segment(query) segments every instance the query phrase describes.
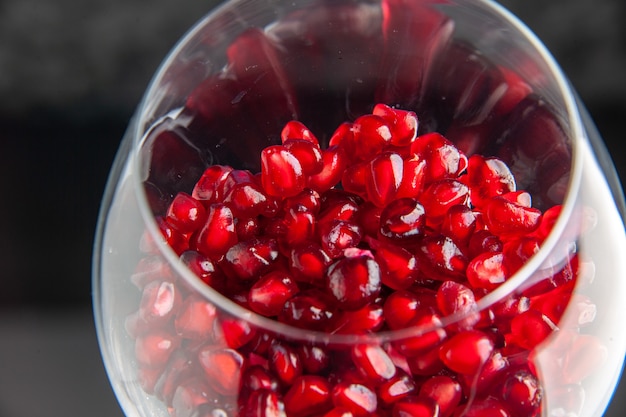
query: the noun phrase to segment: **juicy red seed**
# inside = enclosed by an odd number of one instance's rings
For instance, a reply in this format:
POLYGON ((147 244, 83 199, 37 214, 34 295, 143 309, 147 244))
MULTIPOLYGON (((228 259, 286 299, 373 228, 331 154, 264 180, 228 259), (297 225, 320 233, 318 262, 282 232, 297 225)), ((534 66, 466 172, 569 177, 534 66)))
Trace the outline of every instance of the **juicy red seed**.
POLYGON ((322 202, 321 211, 318 217, 318 223, 322 224, 331 222, 335 220, 350 221, 354 221, 360 209, 360 205, 353 196, 347 195, 343 193, 339 194, 340 193, 326 192, 322 202))
POLYGON ((245 359, 240 353, 233 349, 207 345, 199 350, 198 355, 198 359, 210 385, 217 392, 223 395, 233 396, 237 394, 240 387, 242 372, 245 366, 245 359))
POLYGON ((189 417, 196 416, 203 405, 208 405, 214 395, 213 392, 207 383, 202 378, 194 377, 183 381, 178 386, 173 394, 172 403, 172 408, 176 409, 176 417, 189 417))
POLYGON ((291 246, 297 246, 302 243, 311 240, 315 234, 316 219, 313 213, 308 212, 302 207, 289 209, 285 215, 284 219, 285 233, 283 237, 286 243, 291 246))
POLYGON ((253 391, 248 398, 241 417, 287 417, 285 410, 285 406, 278 393, 269 390, 261 389, 263 390, 253 391))
POLYGON ((407 362, 412 374, 418 376, 423 376, 427 377, 444 372, 444 365, 439 356, 439 348, 433 348, 429 350, 420 351, 412 356, 407 357, 407 362))
POLYGON ((269 364, 270 368, 278 378, 281 381, 285 384, 290 385, 303 373, 303 365, 296 349, 286 344, 276 343, 269 348, 269 364))
POLYGON ((290 120, 292 121, 287 122, 281 132, 281 140, 283 144, 287 141, 295 139, 300 140, 304 140, 309 142, 319 147, 319 142, 316 136, 312 133, 310 129, 301 122, 294 120, 290 120))
POLYGON ((529 350, 535 348, 556 330, 556 325, 546 316, 534 309, 530 309, 515 317, 511 321, 511 341, 521 347, 529 350))
POLYGON ((378 404, 376 394, 373 390, 366 386, 358 383, 339 382, 332 388, 332 400, 335 407, 341 407, 350 411, 354 417, 369 416, 376 411, 378 404))
POLYGON ((306 185, 306 178, 300 162, 297 157, 282 145, 275 145, 264 148, 261 154, 261 176, 263 187, 269 195, 277 197, 287 197, 294 196, 303 191, 306 185))
POLYGON ((420 309, 426 309, 419 297, 411 291, 399 290, 392 293, 386 298, 383 306, 383 310, 386 322, 389 327, 394 330, 406 328, 411 321, 416 317, 420 309))
POLYGON ((239 218, 235 220, 235 228, 238 240, 239 241, 243 241, 252 239, 260 233, 260 223, 256 217, 250 218, 239 218))
POLYGON ((144 287, 138 312, 140 317, 146 325, 163 325, 176 314, 182 302, 182 296, 176 285, 166 281, 162 282, 154 281, 144 287))
POLYGON ((213 262, 209 258, 194 250, 187 250, 181 254, 180 258, 181 262, 185 265, 199 278, 206 284, 218 290, 221 288, 223 276, 221 272, 213 262))
POLYGON ((394 345, 401 353, 409 357, 418 355, 422 355, 438 346, 446 339, 447 335, 446 330, 444 329, 439 315, 428 310, 421 310, 407 325, 407 327, 415 327, 416 329, 413 336, 396 341, 394 345))
POLYGON ((516 184, 513 175, 505 163, 499 159, 494 157, 488 158, 475 154, 470 157, 468 161, 467 176, 467 184, 471 191, 471 201, 473 206, 478 207, 483 207, 488 200, 493 197, 502 195, 516 190, 516 184))
POLYGON ((234 216, 238 218, 255 217, 260 215, 266 213, 270 204, 270 198, 264 191, 261 186, 254 183, 241 183, 233 186, 225 197, 224 201, 232 211, 234 216))
POLYGON ((384 207, 396 198, 398 192, 403 178, 404 161, 398 153, 387 152, 376 156, 371 161, 368 168, 365 172, 365 183, 367 195, 370 201, 375 205, 380 207, 384 207))
POLYGON ((169 207, 166 215, 167 221, 183 233, 189 233, 194 231, 204 223, 206 212, 205 208, 202 203, 186 193, 180 192, 174 198, 169 207))
POLYGON ((407 397, 400 400, 393 405, 392 414, 393 417, 439 417, 440 413, 439 406, 436 401, 426 397, 407 397))
POLYGON ((260 365, 249 365, 246 369, 242 376, 241 383, 242 391, 245 393, 250 393, 259 390, 263 390, 278 391, 280 387, 279 382, 266 368, 260 365))
POLYGON ((321 204, 320 197, 319 193, 311 189, 307 188, 300 193, 294 196, 283 199, 283 210, 286 212, 291 209, 304 208, 306 211, 316 215, 319 213, 321 204))
POLYGON ((351 310, 355 310, 363 307, 370 302, 377 296, 381 289, 380 267, 369 252, 355 255, 343 258, 330 265, 328 269, 327 276, 326 288, 329 293, 342 309, 351 310))
POLYGON ((369 381, 383 381, 388 380, 396 374, 396 367, 392 360, 383 348, 379 345, 355 344, 351 351, 351 356, 357 370, 363 374, 369 381))
POLYGON ((336 146, 330 146, 322 151, 323 167, 321 171, 308 177, 308 187, 320 193, 329 190, 340 182, 342 175, 348 164, 348 157, 343 148, 336 146))
POLYGON ((319 224, 320 241, 322 249, 332 258, 336 258, 342 255, 345 249, 354 248, 358 246, 362 238, 362 232, 359 225, 350 221, 334 220, 330 222, 319 224))
POLYGON ((501 393, 501 397, 514 415, 523 416, 531 416, 536 415, 541 404, 542 398, 542 391, 539 382, 535 376, 527 370, 519 370, 508 375, 502 384, 501 393))
POLYGON ((528 207, 528 208, 532 207, 532 196, 528 192, 524 191, 512 191, 501 195, 501 197, 512 203, 519 205, 523 207, 528 207))
POLYGON ((455 417, 513 417, 513 415, 508 411, 507 404, 499 400, 492 398, 487 398, 474 401, 468 405, 461 405, 457 407, 457 409, 453 415, 455 417))
POLYGON ((476 300, 472 289, 460 283, 453 281, 445 281, 439 288, 437 291, 437 305, 442 314, 446 315, 461 314, 466 314, 477 310, 476 300))
POLYGON ((450 207, 444 217, 441 227, 441 233, 449 237, 460 247, 467 247, 471 237, 475 230, 478 222, 476 212, 466 205, 455 205, 450 207))
POLYGON ((384 325, 384 317, 382 307, 375 303, 371 303, 357 310, 345 311, 338 312, 333 323, 332 332, 340 334, 356 334, 373 332, 379 330, 384 325))
POLYGON ((313 242, 309 242, 291 250, 289 257, 289 269, 296 281, 307 282, 319 286, 323 286, 326 269, 332 261, 328 255, 319 244, 313 242))
POLYGON ((334 314, 334 307, 330 301, 324 296, 320 294, 306 293, 302 293, 293 297, 285 303, 283 310, 278 317, 279 321, 289 324, 296 327, 313 330, 324 330, 329 324, 333 318, 334 314))
POLYGON ((212 259, 220 259, 237 241, 237 236, 235 228, 235 223, 233 214, 229 207, 220 203, 213 203, 209 208, 206 222, 199 230, 194 239, 194 245, 196 250, 212 259))
POLYGON ((255 278, 268 271, 279 256, 276 240, 259 238, 248 241, 240 242, 232 246, 225 254, 225 264, 239 279, 248 280, 255 278))
POLYGON ((468 262, 466 257, 451 239, 442 235, 434 235, 423 238, 418 246, 417 253, 421 271, 431 279, 443 281, 448 279, 459 280, 465 278, 465 272, 468 262))
POLYGON ((331 392, 331 387, 327 379, 320 376, 312 375, 304 375, 295 380, 284 396, 285 409, 290 416, 297 417, 326 412, 332 407, 331 392))
POLYGON ((467 267, 467 279, 472 286, 476 288, 480 288, 488 290, 492 290, 504 283, 509 276, 509 272, 503 262, 503 254, 500 252, 486 252, 479 255, 470 261, 467 267))
POLYGON ((380 215, 380 235, 388 239, 397 240, 401 242, 414 241, 423 234, 425 222, 425 212, 424 208, 417 200, 410 198, 402 198, 394 201, 387 205, 382 211, 380 215))
POLYGON ((315 144, 307 140, 301 139, 289 139, 282 143, 283 145, 290 153, 294 155, 299 162, 302 168, 302 172, 307 176, 319 173, 322 169, 324 164, 323 162, 321 149, 315 144))
POLYGON ((374 115, 364 115, 355 120, 352 127, 357 155, 362 160, 368 160, 382 151, 385 146, 391 143, 392 135, 389 124, 381 117, 374 115))
POLYGON ((486 252, 502 252, 503 248, 503 244, 500 238, 497 237, 487 230, 478 230, 471 235, 468 245, 468 254, 470 258, 474 258, 479 255, 486 252))
POLYGON ((486 204, 485 211, 485 221, 491 232, 497 235, 514 235, 518 236, 530 233, 540 226, 541 212, 537 209, 523 206, 509 201, 503 196, 491 198, 486 204))
POLYGON ((143 366, 149 368, 163 368, 172 354, 180 345, 180 338, 163 330, 159 330, 139 337, 135 341, 135 356, 138 362, 143 366))
POLYGON ((213 165, 206 169, 194 187, 192 194, 193 198, 200 201, 206 202, 207 204, 221 202, 225 196, 224 189, 224 185, 229 175, 233 170, 231 167, 219 165, 213 165))
POLYGON ((179 313, 176 315, 175 324, 176 333, 185 339, 196 340, 201 340, 212 332, 214 323, 217 316, 217 310, 214 305, 206 301, 199 296, 192 294, 186 299, 181 307, 179 313))
POLYGON ((250 289, 248 300, 249 307, 254 311, 265 316, 277 316, 283 309, 285 302, 295 295, 298 291, 298 287, 294 280, 286 273, 280 270, 274 270, 262 276, 253 285, 250 289))
POLYGON ((442 375, 436 375, 426 380, 421 386, 419 390, 419 397, 428 398, 436 402, 439 407, 439 415, 442 417, 450 417, 453 413, 455 409, 460 403, 463 397, 463 393, 461 384, 450 376, 442 375))
POLYGON ((516 239, 504 243, 503 248, 503 261, 509 274, 513 274, 523 266, 533 255, 539 251, 540 247, 540 243, 538 239, 530 236, 526 236, 516 239))
POLYGON ((411 153, 426 161, 425 172, 425 182, 429 183, 437 180, 449 178, 455 179, 467 168, 467 157, 458 150, 455 146, 439 133, 429 133, 417 137, 411 146, 411 153))
POLYGON ((401 399, 416 392, 416 384, 412 377, 402 371, 398 371, 395 376, 381 384, 377 389, 377 393, 379 398, 385 405, 389 406, 401 399))
POLYGON ((164 239, 166 244, 173 249, 177 255, 180 255, 185 249, 188 244, 187 239, 184 234, 171 224, 163 217, 158 217, 156 220, 159 230, 164 239))
POLYGON ((425 172, 427 161, 414 155, 413 156, 404 160, 403 167, 403 175, 401 183, 396 195, 397 198, 415 198, 419 196, 424 187, 426 177, 425 172))
POLYGON ((361 162, 359 163, 355 163, 347 167, 342 175, 341 184, 343 189, 348 192, 364 197, 367 192, 367 187, 366 180, 370 166, 367 162, 361 162))
POLYGON ((469 330, 458 333, 444 343, 440 349, 440 357, 444 364, 450 369, 461 374, 470 375, 475 375, 488 360, 494 349, 493 341, 483 332, 476 330, 469 330))
POLYGON ((381 242, 376 242, 372 239, 368 239, 369 242, 374 252, 375 259, 380 266, 382 283, 394 290, 406 289, 415 284, 419 276, 418 262, 416 256, 404 248, 394 245, 381 242))
POLYGON ((225 344, 230 348, 237 349, 245 345, 253 339, 257 333, 256 331, 249 322, 241 319, 231 318, 222 318, 219 322, 220 329, 219 330, 225 344))
POLYGON ((303 344, 296 347, 299 357, 301 358, 303 366, 305 372, 311 374, 319 374, 324 372, 328 367, 330 363, 330 357, 326 349, 319 346, 303 344))
POLYGON ((469 191, 468 187, 459 181, 451 179, 444 179, 432 182, 423 192, 420 198, 427 216, 433 221, 441 222, 449 209, 457 205, 465 205, 469 196, 469 191))
POLYGON ((383 118, 390 126, 392 133, 391 144, 397 146, 404 146, 409 145, 414 141, 417 136, 418 126, 418 120, 417 115, 413 112, 399 109, 395 109, 380 103, 374 107, 372 114, 383 118))

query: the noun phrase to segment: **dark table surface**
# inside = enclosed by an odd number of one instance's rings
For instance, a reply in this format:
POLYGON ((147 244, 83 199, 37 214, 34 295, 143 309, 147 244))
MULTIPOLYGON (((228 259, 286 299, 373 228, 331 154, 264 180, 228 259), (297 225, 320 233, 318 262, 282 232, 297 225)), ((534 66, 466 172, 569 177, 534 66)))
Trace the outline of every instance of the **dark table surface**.
MULTIPOLYGON (((97 346, 90 307, 90 267, 93 235, 99 203, 108 171, 126 124, 160 60, 189 26, 200 18, 217 1, 119 0, 73 1, 0 0, 0 220, 0 266, 0 417, 113 417, 122 415, 107 380, 97 346)), ((559 62, 591 112, 615 162, 623 183, 626 176, 626 154, 621 148, 626 107, 626 28, 623 24, 626 6, 622 0, 506 0, 501 3, 520 17, 538 35, 559 62)), ((626 408, 626 383, 621 384, 606 417, 622 416, 626 408)))

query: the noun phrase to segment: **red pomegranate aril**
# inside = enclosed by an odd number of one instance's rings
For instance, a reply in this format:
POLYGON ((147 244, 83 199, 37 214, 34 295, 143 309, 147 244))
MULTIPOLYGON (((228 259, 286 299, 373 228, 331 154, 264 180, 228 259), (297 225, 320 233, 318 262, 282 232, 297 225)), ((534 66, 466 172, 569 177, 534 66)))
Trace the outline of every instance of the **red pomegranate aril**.
POLYGON ((341 179, 341 187, 347 192, 364 197, 366 196, 367 190, 367 183, 366 183, 370 166, 369 162, 358 162, 346 167, 341 179))
POLYGON ((389 406, 401 399, 416 392, 416 384, 412 377, 403 371, 399 370, 391 379, 384 382, 377 387, 377 395, 384 405, 389 406))
POLYGON ((213 393, 211 389, 205 381, 198 377, 195 377, 181 382, 175 390, 172 400, 172 406, 176 411, 176 417, 193 417, 197 416, 198 409, 201 405, 209 403, 212 399, 213 393))
POLYGON ((259 276, 270 269, 279 256, 277 243, 274 239, 260 238, 237 243, 229 248, 224 257, 224 265, 235 274, 235 276, 242 280, 250 280, 259 276))
POLYGON ((341 407, 347 409, 356 417, 364 417, 369 416, 376 411, 378 405, 376 393, 371 389, 364 385, 356 383, 340 382, 332 388, 332 400, 335 407, 341 407))
POLYGON ((390 144, 392 137, 390 126, 383 118, 375 115, 362 115, 353 122, 352 128, 356 149, 357 156, 362 160, 368 160, 381 152, 386 145, 390 144))
POLYGON ((324 278, 327 267, 331 264, 332 260, 319 244, 311 241, 292 249, 289 255, 289 270, 292 274, 293 278, 297 281, 309 283, 318 286, 324 286, 324 278))
POLYGON ((303 172, 305 176, 313 175, 319 173, 323 167, 322 151, 318 146, 311 142, 303 139, 289 139, 282 144, 291 154, 293 154, 300 163, 303 172))
POLYGON ((445 215, 451 207, 458 205, 465 205, 469 197, 469 190, 466 185, 459 181, 451 179, 444 179, 432 182, 422 193, 420 199, 424 208, 427 217, 431 222, 439 224, 442 222, 445 215))
POLYGON ((280 270, 274 270, 262 276, 251 286, 248 301, 248 306, 255 312, 268 317, 277 316, 282 310, 286 301, 295 295, 299 290, 297 285, 293 279, 285 272, 280 270))
POLYGON ((305 373, 312 374, 322 374, 329 367, 330 361, 329 352, 324 347, 307 344, 303 344, 296 347, 298 354, 301 359, 303 367, 305 373))
POLYGON ((442 375, 435 375, 424 381, 419 390, 419 397, 424 398, 428 398, 436 402, 439 408, 439 417, 450 417, 463 398, 463 393, 461 384, 450 376, 442 375))
POLYGON ((175 319, 175 328, 177 333, 184 339, 199 340, 210 337, 217 314, 217 309, 213 304, 205 301, 202 297, 192 294, 186 298, 175 319))
POLYGON ((501 195, 490 199, 487 203, 484 211, 486 224, 491 232, 497 235, 511 235, 520 236, 532 232, 539 227, 541 216, 541 211, 531 207, 526 207, 510 201, 501 195))
POLYGON ((331 330, 332 332, 340 334, 357 334, 374 332, 380 329, 384 324, 384 316, 382 308, 379 304, 373 302, 357 310, 346 310, 337 312, 331 330))
POLYGON ((356 344, 351 350, 351 356, 357 370, 370 381, 377 382, 388 380, 396 374, 396 369, 395 365, 387 353, 380 345, 356 344))
POLYGON ((169 207, 166 215, 167 221, 183 233, 190 233, 194 231, 204 223, 206 212, 205 208, 202 203, 188 194, 180 191, 174 198, 169 207))
POLYGON ((306 185, 306 178, 300 162, 297 157, 282 145, 275 145, 264 148, 261 154, 261 176, 263 188, 270 196, 281 197, 288 197, 296 195, 302 191, 306 185))
POLYGON ((177 282, 176 275, 172 273, 170 266, 165 261, 161 256, 153 255, 144 257, 140 260, 130 278, 131 282, 141 291, 148 283, 155 281, 162 281, 177 282))
POLYGON ((430 398, 426 397, 419 397, 411 396, 399 400, 393 405, 392 412, 392 417, 439 417, 440 414, 437 402, 430 398))
POLYGON ((194 250, 187 250, 181 254, 180 258, 181 262, 185 265, 202 281, 209 286, 219 291, 223 288, 223 275, 215 263, 211 261, 208 257, 194 250))
POLYGON ((232 172, 233 168, 221 165, 212 165, 205 170, 201 177, 195 185, 192 193, 192 197, 207 204, 222 202, 225 195, 224 186, 229 175, 232 172))
POLYGON ((260 186, 254 183, 240 183, 234 185, 229 191, 224 200, 224 202, 232 211, 235 218, 255 217, 266 213, 270 204, 270 198, 263 190, 260 186))
POLYGON ((296 246, 305 242, 312 240, 315 234, 316 219, 313 213, 306 211, 303 206, 299 208, 292 208, 287 211, 284 218, 285 233, 282 237, 287 244, 291 247, 296 246))
POLYGON ((458 314, 466 314, 478 311, 475 296, 472 289, 461 283, 453 281, 444 281, 438 289, 436 298, 439 310, 443 315, 448 316, 458 314))
POLYGON ((216 324, 220 329, 216 331, 222 338, 226 346, 232 349, 237 349, 245 345, 252 340, 253 340, 256 335, 257 331, 249 322, 242 319, 238 319, 233 317, 221 317, 216 324))
POLYGON ((439 351, 438 346, 424 351, 420 351, 417 355, 407 357, 407 361, 411 374, 420 377, 428 377, 444 372, 444 365, 439 356, 439 351))
POLYGON ((423 310, 416 314, 415 318, 408 323, 406 327, 415 327, 415 331, 413 332, 413 336, 398 340, 393 343, 395 348, 401 353, 408 357, 420 356, 440 345, 446 339, 447 335, 446 331, 442 324, 440 316, 427 310, 423 310))
POLYGON ((458 406, 453 415, 453 417, 513 417, 513 415, 508 411, 507 404, 502 401, 492 398, 488 398, 486 399, 476 400, 467 405, 462 405, 458 406))
POLYGON ((377 155, 370 161, 369 168, 365 173, 365 178, 366 192, 369 200, 375 205, 380 207, 384 207, 395 199, 401 184, 403 177, 404 162, 402 158, 399 154, 391 152, 386 152, 377 155))
POLYGON ((534 416, 538 415, 539 409, 542 399, 542 389, 537 379, 530 371, 522 369, 511 373, 503 380, 501 391, 501 397, 507 405, 509 409, 514 416, 534 416))
POLYGON ((530 350, 535 348, 557 329, 556 325, 550 321, 550 319, 537 310, 530 309, 515 317, 511 321, 511 329, 510 342, 514 343, 522 348, 530 350))
POLYGON ((466 375, 473 375, 477 373, 486 362, 494 350, 493 342, 490 337, 483 332, 476 330, 466 330, 455 335, 443 343, 440 349, 440 358, 447 367, 455 372, 466 375))
POLYGON ((411 144, 417 136, 418 128, 418 120, 417 115, 413 112, 399 109, 395 109, 379 102, 373 109, 372 114, 383 118, 390 126, 392 133, 391 144, 397 146, 406 146, 411 144))
POLYGON ((434 280, 444 281, 450 279, 457 280, 461 280, 465 278, 465 273, 468 263, 467 258, 454 242, 449 238, 443 235, 431 235, 422 239, 417 249, 416 253, 420 262, 420 268, 427 277, 434 280))
POLYGON ((428 184, 434 181, 442 179, 453 179, 458 177, 467 167, 467 157, 463 154, 449 141, 445 137, 438 133, 428 133, 423 135, 418 136, 415 141, 411 144, 411 153, 426 161, 425 172, 425 183, 428 184))
POLYGON ((320 193, 324 192, 330 189, 340 182, 342 176, 348 164, 348 157, 344 149, 338 146, 330 146, 323 150, 322 153, 323 167, 321 171, 308 177, 308 187, 320 193))
POLYGON ((377 242, 372 239, 367 239, 368 242, 374 252, 374 256, 381 269, 381 277, 382 283, 394 290, 406 289, 415 284, 419 276, 417 257, 407 250, 401 247, 383 242, 377 242))
POLYGON ((337 190, 324 193, 318 219, 318 224, 325 224, 336 220, 349 221, 356 221, 356 217, 360 210, 360 205, 356 197, 356 196, 336 191, 337 190))
POLYGON ((346 249, 357 247, 361 241, 362 237, 362 231, 360 227, 357 223, 350 221, 334 220, 327 223, 318 223, 318 228, 320 236, 320 241, 322 249, 333 259, 340 257, 346 249))
POLYGON ((287 141, 295 139, 300 140, 304 140, 309 142, 319 148, 319 142, 317 138, 308 127, 305 126, 301 121, 291 120, 285 124, 281 132, 281 140, 283 144, 287 141))
POLYGON ((309 188, 305 188, 302 192, 294 196, 286 198, 282 201, 283 205, 283 211, 287 212, 288 210, 293 209, 298 209, 302 208, 306 211, 316 215, 320 212, 321 200, 319 193, 309 188))
POLYGON ((281 382, 290 386, 303 372, 303 365, 296 349, 293 347, 284 343, 277 342, 270 346, 269 353, 269 367, 281 382))
POLYGON ((215 260, 221 258, 237 241, 237 236, 235 228, 235 222, 233 214, 229 207, 221 203, 214 203, 209 206, 207 219, 204 225, 199 230, 193 239, 194 241, 194 248, 199 252, 215 260))
POLYGON ((475 154, 470 157, 468 161, 467 176, 467 184, 471 191, 471 201, 473 206, 478 207, 483 207, 490 198, 508 193, 516 190, 516 184, 513 175, 506 164, 502 160, 492 157, 488 158, 475 154))
POLYGON ((467 281, 474 287, 489 290, 493 290, 505 282, 510 275, 503 261, 503 254, 500 252, 485 252, 472 259, 467 266, 467 281))
POLYGON ((505 242, 503 246, 503 260, 509 274, 513 274, 518 270, 535 254, 539 251, 541 242, 537 238, 529 236, 525 236, 505 242))
POLYGON ((164 281, 163 282, 153 281, 144 287, 138 313, 141 320, 148 326, 155 326, 163 325, 175 316, 182 302, 182 296, 177 286, 170 282, 164 281))
POLYGON ((284 323, 300 328, 312 330, 324 330, 332 321, 334 314, 334 307, 327 296, 319 292, 309 292, 298 294, 285 303, 283 310, 278 316, 278 320, 284 323))
POLYGON ((300 417, 324 413, 332 408, 331 391, 331 387, 327 379, 320 376, 312 375, 304 375, 297 378, 293 383, 284 396, 285 409, 289 416, 300 417))
POLYGON ((396 198, 418 198, 424 188, 426 176, 425 177, 426 161, 422 158, 414 155, 409 158, 404 159, 403 168, 403 176, 400 185, 396 194, 396 198))
POLYGON ((163 217, 156 218, 157 225, 166 244, 179 256, 185 249, 188 244, 187 237, 180 231, 176 227, 171 224, 163 217))
POLYGON ((471 235, 468 245, 468 253, 470 260, 486 252, 502 252, 503 248, 503 243, 500 238, 491 233, 490 231, 484 229, 478 230, 471 235))
POLYGON ((344 407, 336 407, 321 416, 322 417, 354 417, 354 414, 348 409, 344 407))
POLYGON ((380 235, 386 238, 400 243, 405 242, 413 242, 424 233, 425 221, 425 211, 423 206, 416 199, 410 198, 401 198, 393 201, 384 208, 380 215, 380 235))
POLYGON ((279 394, 273 391, 263 389, 261 390, 253 391, 248 398, 242 413, 242 417, 287 417, 285 410, 285 406, 279 394))
POLYGON ((250 240, 260 233, 261 226, 258 217, 251 217, 249 218, 239 218, 235 220, 235 228, 238 240, 239 241, 243 241, 250 240))
POLYGON ((166 331, 162 330, 158 330, 147 334, 138 336, 135 341, 135 356, 141 365, 148 368, 158 368, 163 369, 172 354, 180 345, 180 337, 173 335, 166 331))
POLYGON ((391 292, 384 301, 383 310, 386 323, 392 330, 396 330, 406 328, 409 324, 417 315, 420 310, 425 308, 417 295, 410 291, 402 290, 391 292))
POLYGON ((260 365, 249 365, 244 372, 241 379, 241 389, 243 394, 249 394, 254 391, 263 390, 278 391, 280 387, 279 382, 266 368, 260 365))
POLYGON ((340 308, 347 310, 356 310, 363 307, 370 302, 377 296, 381 289, 380 267, 369 251, 359 251, 354 255, 350 254, 330 265, 327 272, 326 289, 340 308))
POLYGON ((230 396, 236 395, 239 389, 243 370, 245 367, 245 359, 242 354, 233 349, 210 345, 206 345, 199 350, 198 355, 199 362, 206 376, 206 379, 213 389, 220 394, 230 396))
POLYGON ((441 226, 441 233, 450 238, 460 247, 467 247, 472 236, 476 229, 478 221, 478 214, 467 205, 459 204, 450 207, 444 216, 441 226))

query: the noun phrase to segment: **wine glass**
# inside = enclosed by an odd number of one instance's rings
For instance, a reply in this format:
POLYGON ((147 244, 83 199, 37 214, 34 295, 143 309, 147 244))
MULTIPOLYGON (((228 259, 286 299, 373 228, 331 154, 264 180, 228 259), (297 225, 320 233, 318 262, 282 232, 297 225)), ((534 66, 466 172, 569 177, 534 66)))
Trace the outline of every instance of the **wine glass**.
POLYGON ((620 377, 626 346, 622 323, 626 290, 624 199, 614 168, 589 115, 554 60, 529 29, 496 3, 484 0, 385 0, 381 1, 241 0, 226 2, 195 24, 164 60, 131 121, 114 162, 102 204, 94 253, 94 312, 102 356, 116 396, 127 416, 456 416, 601 416, 620 377), (430 218, 396 239, 403 244, 386 244, 383 209, 394 204, 399 188, 365 203, 358 190, 371 197, 363 178, 387 175, 401 157, 404 174, 426 181, 403 194, 404 202, 422 198, 428 217, 438 209, 425 195, 432 195, 436 162, 425 154, 442 156, 441 167, 457 176, 440 181, 471 189, 469 203, 430 218), (267 160, 295 134, 295 147, 319 154, 324 167, 344 158, 338 187, 313 175, 295 191, 288 183, 301 177, 286 169, 272 182, 268 182, 267 160), (388 145, 378 153, 340 139, 373 121, 389 125, 402 116, 401 127, 417 129, 421 158, 402 154, 416 145, 388 145), (285 215, 311 217, 310 227, 336 226, 348 209, 359 213, 357 229, 339 230, 359 242, 345 247, 329 241, 314 245, 301 239, 300 223, 286 223, 297 232, 285 231, 285 215), (491 200, 534 219, 536 227, 516 233, 490 220, 491 200), (466 180, 479 166, 508 173, 498 195, 479 196, 489 182, 487 176, 466 180), (342 294, 325 292, 337 278, 354 285, 342 294), (177 218, 178 209, 199 220, 193 227, 177 218), (248 203, 258 197, 265 202, 251 212, 248 203), (310 207, 324 204, 336 210, 322 213, 310 207), (464 226, 443 219, 473 218, 464 226), (398 271, 393 261, 408 258, 398 271), (353 161, 370 157, 366 166, 353 161), (234 186, 245 190, 234 198, 234 186))

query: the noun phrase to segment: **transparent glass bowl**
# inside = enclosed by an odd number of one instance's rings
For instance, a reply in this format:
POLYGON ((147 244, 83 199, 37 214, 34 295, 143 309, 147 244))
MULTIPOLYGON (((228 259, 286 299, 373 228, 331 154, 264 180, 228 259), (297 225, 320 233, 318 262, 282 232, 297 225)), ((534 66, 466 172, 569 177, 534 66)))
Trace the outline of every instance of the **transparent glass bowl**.
MULTIPOLYGON (((394 398, 381 394, 383 381, 363 382, 354 360, 356 345, 369 356, 393 360, 394 377, 416 398, 427 377, 438 374, 458 382, 463 394, 454 411, 440 401, 439 415, 485 415, 491 407, 502 415, 601 416, 621 374, 626 347, 622 319, 626 311, 626 244, 623 194, 610 159, 589 116, 551 56, 527 28, 494 2, 473 0, 441 1, 298 1, 260 0, 227 2, 197 23, 167 56, 148 89, 122 141, 104 194, 94 253, 94 311, 102 355, 117 398, 128 416, 151 416, 324 415, 343 401, 358 403, 349 392, 361 394, 360 415, 392 415, 394 398), (421 133, 438 130, 467 154, 495 155, 508 163, 521 188, 531 192, 534 204, 543 210, 561 204, 560 214, 538 251, 502 285, 480 297, 477 310, 404 329, 339 334, 299 329, 255 314, 206 285, 165 241, 157 223, 178 190, 189 192, 209 164, 221 164, 258 173, 260 150, 279 141, 282 126, 291 119, 301 120, 317 135, 324 148, 336 125, 369 112, 379 101, 418 113, 421 133), (436 350, 476 314, 482 318, 474 327, 492 328, 501 316, 509 330, 513 317, 531 310, 550 319, 550 332, 537 343, 518 341, 515 349, 506 348, 506 336, 476 372, 464 376, 442 367, 436 350), (318 391, 330 390, 325 400, 288 393, 295 382, 287 376, 272 376, 278 360, 307 362, 295 371, 318 376, 318 391), (521 375, 531 375, 539 385, 535 404, 513 404, 520 389, 532 389, 521 375), (176 324, 194 312, 194 327, 183 330, 176 324), (338 395, 338 384, 360 386, 338 395)), ((528 323, 529 341, 542 328, 528 323)), ((427 410, 433 402, 415 400, 427 410)))

